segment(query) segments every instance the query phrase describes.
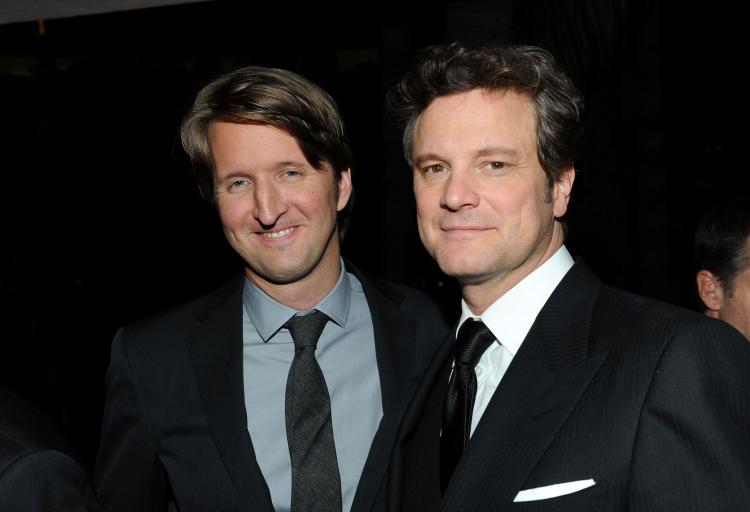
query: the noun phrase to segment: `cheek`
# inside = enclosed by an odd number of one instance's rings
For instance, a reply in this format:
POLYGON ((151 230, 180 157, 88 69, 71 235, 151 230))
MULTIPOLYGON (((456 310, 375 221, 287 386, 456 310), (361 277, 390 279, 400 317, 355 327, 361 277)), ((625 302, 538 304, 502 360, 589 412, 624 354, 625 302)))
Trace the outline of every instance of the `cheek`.
POLYGON ((425 222, 436 213, 440 211, 440 201, 439 196, 434 188, 430 188, 415 185, 414 190, 418 217, 421 222, 425 222))
POLYGON ((526 195, 518 199, 517 209, 522 212, 522 218, 527 222, 531 222, 544 224, 551 223, 554 217, 555 205, 553 201, 549 201, 546 192, 546 188, 543 189, 535 188, 526 191, 526 195))
POLYGON ((225 229, 235 229, 239 227, 243 224, 246 217, 246 213, 248 206, 239 201, 225 200, 219 200, 219 217, 225 229))
POLYGON ((434 217, 431 213, 430 208, 425 205, 418 202, 416 212, 417 222, 417 226, 420 237, 423 241, 427 241, 427 239, 431 233, 431 227, 437 223, 434 217))
POLYGON ((735 312, 736 316, 745 324, 750 324, 750 289, 745 289, 741 290, 735 290, 734 298, 735 312))
POLYGON ((321 197, 325 197, 330 200, 334 197, 333 193, 328 196, 318 194, 315 190, 304 190, 292 198, 290 202, 296 203, 303 207, 307 209, 321 203, 321 197))
POLYGON ((733 314, 742 319, 742 322, 750 324, 750 269, 746 269, 738 274, 735 278, 734 288, 731 299, 727 301, 732 310, 733 314))
POLYGON ((434 223, 428 205, 430 203, 425 202, 423 196, 417 196, 416 213, 416 218, 419 237, 426 246, 429 252, 430 241, 435 230, 430 229, 434 223))
POLYGON ((285 201, 287 211, 287 215, 291 218, 296 218, 301 217, 310 220, 317 219, 318 221, 328 223, 329 219, 335 220, 338 211, 336 193, 330 189, 310 189, 299 190, 292 194, 286 196, 285 201))

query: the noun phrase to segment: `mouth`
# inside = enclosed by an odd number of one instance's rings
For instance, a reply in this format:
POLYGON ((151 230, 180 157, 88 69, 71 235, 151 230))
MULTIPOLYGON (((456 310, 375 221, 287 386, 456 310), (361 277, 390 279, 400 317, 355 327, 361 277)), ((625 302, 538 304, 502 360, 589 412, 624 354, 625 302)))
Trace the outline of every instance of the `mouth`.
POLYGON ((440 228, 444 235, 449 238, 463 240, 470 239, 481 235, 488 230, 482 227, 474 226, 444 226, 440 228))
POLYGON ((475 226, 442 226, 440 230, 447 232, 478 232, 486 230, 486 228, 475 226))
POLYGON ((290 227, 281 230, 268 232, 264 232, 258 233, 262 237, 270 239, 276 239, 284 237, 288 235, 294 231, 297 227, 290 227))

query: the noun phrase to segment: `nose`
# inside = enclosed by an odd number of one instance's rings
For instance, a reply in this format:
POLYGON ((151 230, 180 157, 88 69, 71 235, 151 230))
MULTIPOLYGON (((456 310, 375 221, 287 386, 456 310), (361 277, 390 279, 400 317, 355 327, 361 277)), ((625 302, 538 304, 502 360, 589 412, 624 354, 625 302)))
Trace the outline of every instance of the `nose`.
POLYGON ((472 173, 454 169, 445 182, 441 202, 442 207, 451 211, 458 211, 462 209, 476 207, 479 202, 479 195, 477 191, 477 185, 472 178, 472 173))
POLYGON ((271 182, 259 182, 255 184, 254 196, 255 202, 254 217, 264 229, 272 228, 286 211, 286 206, 284 201, 282 192, 279 190, 277 185, 271 182))

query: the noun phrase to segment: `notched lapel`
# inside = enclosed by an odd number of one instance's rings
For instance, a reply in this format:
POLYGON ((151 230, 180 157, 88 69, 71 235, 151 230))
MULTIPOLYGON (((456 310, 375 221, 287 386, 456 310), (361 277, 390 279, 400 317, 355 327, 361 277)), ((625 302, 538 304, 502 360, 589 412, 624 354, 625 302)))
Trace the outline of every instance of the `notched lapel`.
POLYGON ((429 363, 423 379, 416 389, 407 406, 398 434, 397 444, 394 450, 388 485, 388 501, 387 510, 437 510, 440 499, 439 458, 440 435, 443 403, 446 395, 455 346, 455 325, 444 340, 442 344, 429 363))
POLYGON ((244 278, 240 275, 226 286, 215 301, 196 313, 197 326, 188 337, 187 344, 203 407, 213 439, 230 476, 248 510, 273 510, 270 493, 258 465, 247 428, 242 367, 243 356, 242 313, 242 301, 241 294, 244 278))
POLYGON ((375 343, 377 364, 380 380, 383 417, 373 440, 352 505, 352 510, 370 510, 385 474, 398 426, 407 402, 415 385, 416 376, 414 372, 414 354, 416 327, 413 320, 407 317, 400 308, 400 298, 393 289, 389 295, 385 293, 347 261, 348 270, 353 272, 362 284, 372 319, 375 343))
POLYGON ((550 298, 538 317, 529 335, 533 345, 545 347, 551 380, 550 388, 539 394, 536 405, 530 409, 530 416, 537 418, 549 412, 562 409, 573 399, 576 404, 587 385, 607 356, 607 352, 590 353, 589 334, 594 304, 602 283, 581 262, 571 269, 569 274, 550 298))
POLYGON ((446 395, 449 382, 449 378, 454 356, 456 342, 455 337, 456 328, 454 324, 429 363, 420 382, 417 386, 404 415, 399 433, 399 442, 408 443, 417 428, 426 421, 434 422, 437 417, 437 430, 439 434, 443 400, 446 395), (438 400, 441 404, 436 408, 429 408, 427 402, 438 400))

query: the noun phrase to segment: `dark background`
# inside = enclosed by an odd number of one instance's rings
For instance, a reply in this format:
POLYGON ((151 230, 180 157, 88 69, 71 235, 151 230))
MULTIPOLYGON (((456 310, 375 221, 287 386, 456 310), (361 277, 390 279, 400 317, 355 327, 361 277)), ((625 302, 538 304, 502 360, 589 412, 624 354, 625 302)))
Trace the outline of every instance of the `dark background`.
POLYGON ((215 212, 201 201, 177 137, 179 121, 199 88, 218 74, 248 63, 293 69, 323 86, 337 99, 347 122, 356 159, 354 223, 343 252, 372 274, 426 288, 455 316, 459 290, 441 275, 417 240, 409 172, 401 158, 400 136, 383 113, 383 94, 412 63, 416 48, 455 40, 496 43, 521 42, 541 44, 554 53, 587 97, 587 130, 570 212, 568 246, 610 284, 688 307, 694 307, 691 255, 692 234, 699 214, 726 191, 745 191, 748 183, 741 145, 747 131, 742 17, 727 3, 680 5, 644 0, 518 0, 466 2, 424 1, 409 3, 386 0, 336 8, 309 3, 301 8, 280 2, 261 5, 220 1, 45 21, 43 35, 37 22, 0 26, 0 132, 2 154, 2 222, 0 382, 36 403, 63 429, 91 465, 96 451, 110 341, 118 326, 213 288, 241 266, 225 242, 215 212))

